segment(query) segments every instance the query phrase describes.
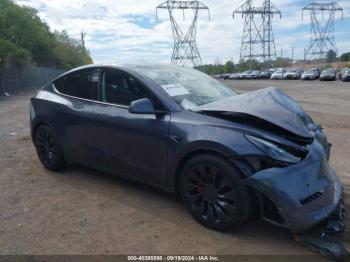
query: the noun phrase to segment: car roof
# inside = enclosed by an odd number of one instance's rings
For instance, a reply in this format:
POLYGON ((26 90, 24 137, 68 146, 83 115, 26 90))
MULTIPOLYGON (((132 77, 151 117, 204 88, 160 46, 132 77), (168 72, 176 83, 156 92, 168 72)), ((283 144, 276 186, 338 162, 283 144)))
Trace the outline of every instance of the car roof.
POLYGON ((126 65, 108 64, 89 64, 91 65, 86 65, 74 68, 64 73, 62 76, 65 75, 70 74, 70 73, 86 69, 101 68, 106 68, 115 69, 126 70, 126 71, 139 68, 159 69, 160 68, 184 68, 179 66, 173 65, 168 65, 156 64, 152 65, 148 64, 147 65, 135 64, 126 65))

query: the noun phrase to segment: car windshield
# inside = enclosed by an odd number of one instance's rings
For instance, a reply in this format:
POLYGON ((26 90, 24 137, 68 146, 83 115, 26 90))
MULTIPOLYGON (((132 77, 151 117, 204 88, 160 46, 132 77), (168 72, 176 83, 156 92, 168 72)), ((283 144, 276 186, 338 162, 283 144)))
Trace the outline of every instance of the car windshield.
POLYGON ((314 74, 314 71, 310 70, 303 72, 306 74, 314 74))
POLYGON ((238 95, 237 93, 222 83, 205 74, 193 69, 180 67, 161 67, 138 67, 134 69, 139 73, 151 79, 162 87, 168 94, 172 98, 185 109, 188 109, 218 101, 225 98, 238 95))
POLYGON ((294 70, 288 70, 287 73, 296 73, 298 71, 294 70))
POLYGON ((335 73, 335 70, 331 69, 326 69, 328 70, 324 70, 323 73, 335 73))

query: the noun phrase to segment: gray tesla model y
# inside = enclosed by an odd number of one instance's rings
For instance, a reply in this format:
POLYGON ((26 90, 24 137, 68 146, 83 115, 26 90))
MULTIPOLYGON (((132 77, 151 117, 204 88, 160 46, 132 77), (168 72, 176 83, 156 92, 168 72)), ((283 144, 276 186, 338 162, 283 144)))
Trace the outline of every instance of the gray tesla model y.
POLYGON ((58 171, 70 164, 78 164, 152 185, 175 194, 179 194, 194 218, 207 227, 222 231, 241 223, 254 213, 259 213, 263 219, 294 232, 301 232, 334 216, 342 206, 342 184, 328 163, 331 146, 322 130, 294 100, 278 89, 268 88, 245 94, 239 94, 218 81, 193 69, 169 66, 134 66, 124 67, 91 65, 72 70, 59 77, 40 90, 30 103, 31 133, 40 161, 49 170, 58 171))

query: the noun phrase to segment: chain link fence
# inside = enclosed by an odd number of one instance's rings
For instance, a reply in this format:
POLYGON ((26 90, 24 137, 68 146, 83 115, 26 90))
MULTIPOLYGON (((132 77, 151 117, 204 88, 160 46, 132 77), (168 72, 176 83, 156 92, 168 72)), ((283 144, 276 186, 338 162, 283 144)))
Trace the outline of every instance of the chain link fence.
POLYGON ((46 84, 58 76, 64 73, 66 71, 51 68, 47 68, 34 66, 28 66, 23 68, 19 68, 13 65, 11 66, 7 66, 4 70, 0 71, 0 96, 3 95, 8 96, 18 94, 25 91, 38 89, 46 84))

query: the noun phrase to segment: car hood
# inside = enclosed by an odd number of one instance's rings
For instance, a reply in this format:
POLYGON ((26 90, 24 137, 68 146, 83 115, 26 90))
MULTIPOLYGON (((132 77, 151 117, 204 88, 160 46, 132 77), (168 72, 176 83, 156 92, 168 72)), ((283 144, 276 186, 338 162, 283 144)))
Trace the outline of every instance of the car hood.
POLYGON ((194 108, 191 110, 211 113, 212 116, 215 113, 222 114, 222 113, 240 116, 250 116, 254 117, 253 125, 258 125, 259 120, 263 120, 271 124, 272 124, 273 129, 270 124, 270 130, 281 128, 297 136, 308 140, 313 139, 313 134, 312 130, 315 125, 312 120, 296 102, 286 94, 280 90, 272 87, 256 91, 227 98, 219 101, 194 108))

